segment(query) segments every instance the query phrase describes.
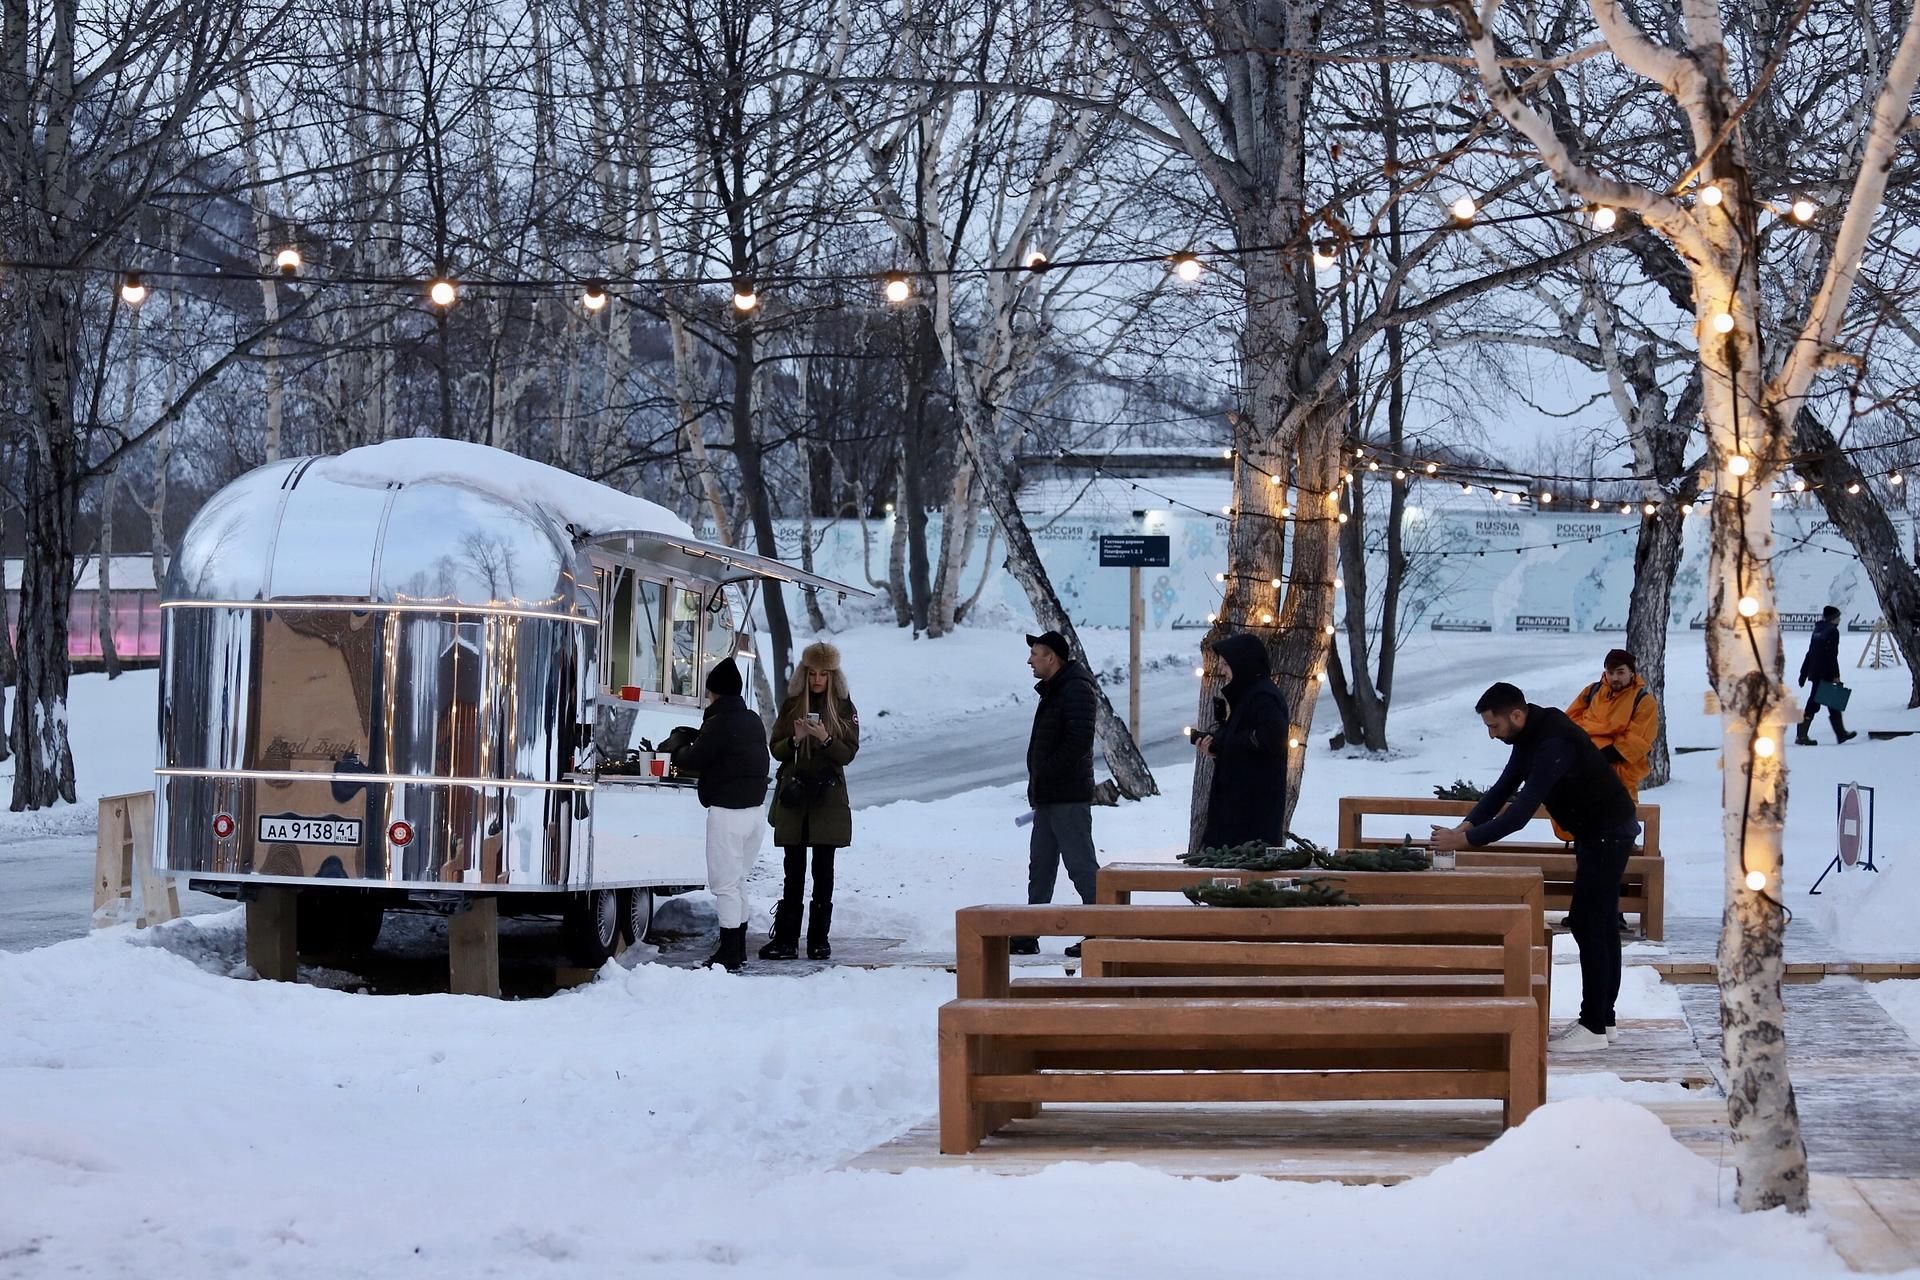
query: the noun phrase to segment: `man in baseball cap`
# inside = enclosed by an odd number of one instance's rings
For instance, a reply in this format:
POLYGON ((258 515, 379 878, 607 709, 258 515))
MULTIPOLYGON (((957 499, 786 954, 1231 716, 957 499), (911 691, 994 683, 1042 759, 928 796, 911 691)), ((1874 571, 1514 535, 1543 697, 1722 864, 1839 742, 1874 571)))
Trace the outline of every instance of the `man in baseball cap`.
MULTIPOLYGON (((1091 807, 1094 791, 1093 749, 1099 697, 1092 675, 1073 657, 1067 639, 1057 631, 1025 636, 1029 647, 1028 665, 1036 678, 1039 696, 1027 756, 1029 776, 1028 799, 1034 810, 1030 848, 1028 903, 1050 903, 1062 862, 1083 903, 1094 902, 1098 866, 1091 831, 1091 807)), ((1014 938, 1009 945, 1013 954, 1038 954, 1037 938, 1014 938)))

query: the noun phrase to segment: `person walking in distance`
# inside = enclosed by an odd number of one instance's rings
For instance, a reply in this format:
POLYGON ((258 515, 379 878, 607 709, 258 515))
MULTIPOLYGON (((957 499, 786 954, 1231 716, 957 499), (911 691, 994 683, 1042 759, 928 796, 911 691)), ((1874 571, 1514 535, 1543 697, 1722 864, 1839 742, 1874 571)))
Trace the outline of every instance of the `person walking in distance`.
MULTIPOLYGON (((1796 730, 1795 743, 1804 746, 1819 745, 1810 735, 1810 728, 1822 704, 1817 700, 1824 684, 1841 685, 1838 651, 1839 647, 1841 610, 1830 605, 1823 608, 1822 619, 1815 625, 1799 673, 1798 682, 1803 688, 1812 682, 1812 689, 1802 718, 1796 730)), ((1828 704, 1828 714, 1838 744, 1843 744, 1858 734, 1846 729, 1841 709, 1828 704)))
POLYGON ((1200 842, 1203 848, 1231 847, 1255 841, 1274 846, 1282 842, 1288 756, 1289 714, 1284 698, 1271 679, 1268 650, 1258 636, 1244 632, 1222 638, 1210 647, 1232 676, 1215 701, 1216 725, 1193 738, 1196 751, 1214 759, 1205 828, 1200 842))
POLYGON ((836 851, 851 844, 852 816, 844 770, 859 750, 859 720, 843 674, 840 653, 832 644, 817 642, 805 648, 790 680, 771 735, 771 754, 779 763, 770 818, 776 845, 784 850, 784 884, 769 940, 758 953, 763 960, 796 959, 806 880, 808 846, 812 847, 813 893, 807 908, 807 957, 816 960, 829 959, 836 851))
POLYGON ((732 658, 721 659, 709 672, 705 682, 708 701, 697 736, 671 755, 675 767, 698 775, 698 798, 706 810, 706 862, 709 888, 715 899, 720 928, 720 946, 705 964, 738 973, 745 961, 746 906, 743 886, 757 859, 764 836, 763 806, 768 788, 769 758, 766 731, 758 714, 744 703, 742 676, 732 658))
POLYGON ((1575 870, 1568 924, 1580 952, 1582 999, 1578 1021, 1551 1037, 1552 1050, 1568 1054, 1606 1049, 1612 1035, 1621 976, 1621 941, 1616 925, 1621 879, 1639 831, 1633 803, 1615 771, 1589 738, 1562 710, 1528 703, 1518 687, 1502 681, 1489 687, 1475 705, 1489 736, 1511 746, 1509 759, 1499 778, 1457 828, 1432 827, 1432 846, 1445 852, 1487 846, 1522 828, 1543 805, 1551 818, 1574 837, 1575 870))
MULTIPOLYGON (((1066 639, 1051 629, 1038 636, 1028 635, 1029 665, 1037 681, 1036 691, 1039 695, 1027 754, 1028 798, 1034 814, 1030 844, 1028 903, 1051 903, 1059 868, 1063 864, 1083 903, 1094 902, 1098 867, 1091 831, 1091 804, 1094 792, 1093 753, 1099 695, 1091 673, 1072 657, 1066 639)), ((1015 954, 1039 954, 1036 938, 1013 938, 1009 950, 1015 954)), ((1077 944, 1068 948, 1068 955, 1078 955, 1077 944)))

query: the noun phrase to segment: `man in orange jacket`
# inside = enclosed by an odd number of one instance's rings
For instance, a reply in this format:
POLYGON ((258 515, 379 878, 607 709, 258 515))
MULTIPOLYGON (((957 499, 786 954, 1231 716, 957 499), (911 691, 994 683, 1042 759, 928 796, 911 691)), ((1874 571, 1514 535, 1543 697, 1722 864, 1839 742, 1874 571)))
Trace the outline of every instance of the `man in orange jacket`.
MULTIPOLYGON (((1583 688, 1566 708, 1568 717, 1585 732, 1606 759, 1636 805, 1639 785, 1650 769, 1648 758, 1659 728, 1659 709, 1656 701, 1637 672, 1637 663, 1632 652, 1615 648, 1606 654, 1602 678, 1583 688)), ((1563 839, 1572 839, 1556 826, 1556 833, 1563 839)))

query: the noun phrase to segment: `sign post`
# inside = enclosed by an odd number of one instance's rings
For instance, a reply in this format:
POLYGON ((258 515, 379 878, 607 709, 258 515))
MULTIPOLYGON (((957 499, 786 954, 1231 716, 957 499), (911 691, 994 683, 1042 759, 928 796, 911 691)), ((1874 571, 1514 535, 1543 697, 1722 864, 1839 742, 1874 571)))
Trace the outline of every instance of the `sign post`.
POLYGON ((1873 857, 1874 788, 1853 783, 1841 783, 1837 788, 1836 821, 1836 855, 1809 890, 1810 895, 1818 895, 1820 885, 1828 874, 1857 868, 1877 872, 1873 857))
POLYGON ((1170 537, 1166 535, 1102 535, 1099 539, 1099 563, 1101 567, 1126 567, 1129 571, 1129 733, 1137 745, 1140 740, 1141 638, 1145 614, 1140 572, 1142 567, 1168 567, 1170 563, 1170 537))

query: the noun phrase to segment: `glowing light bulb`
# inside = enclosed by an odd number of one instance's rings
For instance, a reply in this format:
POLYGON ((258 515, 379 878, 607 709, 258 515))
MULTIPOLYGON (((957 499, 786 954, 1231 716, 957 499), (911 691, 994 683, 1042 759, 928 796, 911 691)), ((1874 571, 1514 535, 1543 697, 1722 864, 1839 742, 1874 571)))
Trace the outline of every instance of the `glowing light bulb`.
POLYGON ((1753 745, 1755 754, 1762 758, 1769 758, 1774 755, 1776 748, 1776 743, 1771 737, 1761 736, 1755 738, 1753 745))
POLYGON ((1458 222, 1464 224, 1471 223, 1476 215, 1478 209, 1475 202, 1470 196, 1462 195, 1452 204, 1451 211, 1453 218, 1458 222))
POLYGON ((756 292, 751 284, 741 283, 735 286, 732 300, 732 304, 735 310, 743 314, 751 313, 757 308, 759 300, 756 292))
POLYGON ((1737 611, 1742 617, 1751 618, 1757 615, 1760 610, 1760 603, 1755 597, 1748 595, 1743 595, 1737 603, 1737 611))
POLYGON ((1751 468, 1750 460, 1743 455, 1736 455, 1728 460, 1728 470, 1731 475, 1738 477, 1746 476, 1751 468))
POLYGON ((1903 484, 1903 476, 1897 471, 1890 473, 1888 480, 1889 484, 1893 486, 1899 486, 1903 484))
POLYGON ((1325 628, 1325 633, 1330 636, 1336 634, 1336 627, 1332 624, 1328 624, 1325 628))
POLYGON ((1175 255, 1172 261, 1174 274, 1183 281, 1191 283, 1198 280, 1203 271, 1203 267, 1198 257, 1191 252, 1183 252, 1175 255))
POLYGON ((1683 516, 1689 516, 1693 513, 1694 507, 1693 503, 1687 503, 1682 505, 1681 509, 1683 516))
POLYGON ((1230 447, 1222 449, 1222 458, 1229 460, 1233 457, 1234 450, 1230 447))
POLYGON ((1270 485, 1275 486, 1279 486, 1282 482, 1282 477, 1277 474, 1270 474, 1269 479, 1270 485))
POLYGON ((1270 584, 1275 590, 1282 586, 1282 581, 1278 577, 1271 579, 1270 584))
POLYGON ((1817 206, 1811 201, 1803 197, 1794 201, 1791 210, 1791 216, 1796 222, 1805 223, 1811 221, 1818 211, 1817 206))
POLYGON ((1290 749, 1298 749, 1300 745, 1300 740, 1296 737, 1290 737, 1288 744, 1290 749))
POLYGON ((906 302, 911 296, 911 286, 905 275, 898 273, 891 273, 885 279, 883 292, 887 301, 896 304, 906 302))
POLYGON ((1654 504, 1649 502, 1643 505, 1643 514, 1647 516, 1653 516, 1658 508, 1654 504))
POLYGON ((1403 481, 1407 478, 1407 474, 1405 470, 1396 468, 1395 473, 1395 477, 1396 481, 1403 481))
POLYGON ((275 261, 276 266, 284 276, 293 276, 297 274, 303 264, 302 256, 297 248, 290 246, 280 250, 276 256, 275 261))
POLYGON ((1194 672, 1195 676, 1202 678, 1204 677, 1204 668, 1200 667, 1195 667, 1194 672))
POLYGON ((147 297, 149 292, 138 273, 128 272, 124 276, 119 289, 119 297, 127 306, 138 307, 147 297))
POLYGON ((1338 260, 1334 242, 1329 239, 1323 239, 1317 243, 1312 254, 1312 262, 1315 268, 1322 271, 1330 269, 1336 265, 1338 260))
POLYGON ((1274 619, 1274 615, 1269 612, 1264 612, 1261 619, 1263 624, 1271 625, 1274 619))
POLYGON ((1765 889, 1768 878, 1764 872, 1756 870, 1748 873, 1745 879, 1746 886, 1750 891, 1759 892, 1765 889))
POLYGON ((1233 508, 1230 506, 1223 506, 1221 510, 1223 515, 1230 516, 1233 514, 1233 508))
POLYGON ((1596 498, 1590 500, 1590 510, 1598 511, 1600 507, 1600 501, 1596 498))
POLYGON ((1723 197, 1719 187, 1708 185, 1699 189, 1698 198, 1701 204, 1710 207, 1715 207, 1721 204, 1723 197))
POLYGON ((1335 590, 1342 590, 1344 587, 1344 583, 1343 579, 1338 577, 1334 579, 1333 584, 1335 590))
POLYGON ((1860 491, 1861 487, 1858 482, 1851 482, 1847 487, 1846 492, 1850 495, 1857 495, 1860 491))
POLYGON ((1425 471, 1429 476, 1436 474, 1439 468, 1437 463, 1433 462, 1428 462, 1425 467, 1425 471))
POLYGON ((1368 467, 1369 471, 1378 471, 1380 468, 1380 464, 1376 459, 1369 462, 1368 467))
POLYGON ((1544 504, 1551 504, 1553 501, 1553 493, 1543 491, 1540 496, 1540 501, 1544 504))
POLYGON ((1030 249, 1023 258, 1023 265, 1027 270, 1037 272, 1042 270, 1047 266, 1049 261, 1046 255, 1038 249, 1030 249))
POLYGON ((436 278, 430 282, 427 292, 429 300, 433 305, 443 308, 451 307, 458 298, 458 289, 454 282, 446 278, 436 278))
POLYGON ((585 283, 581 297, 582 306, 589 312, 598 312, 606 307, 608 300, 605 280, 593 279, 585 283))
POLYGON ((1792 490, 1797 493, 1806 491, 1807 483, 1804 478, 1796 477, 1792 483, 1792 490))
POLYGON ((1632 509, 1630 504, 1622 504, 1620 511, 1620 514, 1630 514, 1632 509))
POLYGON ((1731 333, 1735 326, 1734 316, 1727 312, 1716 313, 1711 319, 1710 324, 1714 332, 1721 334, 1731 333))
POLYGON ((1349 516, 1344 512, 1338 514, 1338 523, 1343 525, 1349 522, 1349 516))
POLYGON ((1593 211, 1592 220, 1595 230, 1602 232, 1609 232, 1615 228, 1617 221, 1617 211, 1610 207, 1600 206, 1593 211))
POLYGON ((1226 576, 1224 572, 1216 573, 1216 580, 1223 583, 1226 579, 1226 576))
POLYGON ((1471 494, 1472 489, 1470 484, 1464 482, 1460 485, 1462 494, 1471 494))

